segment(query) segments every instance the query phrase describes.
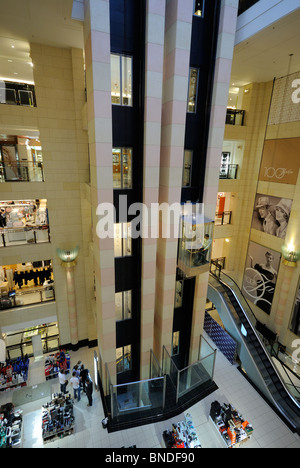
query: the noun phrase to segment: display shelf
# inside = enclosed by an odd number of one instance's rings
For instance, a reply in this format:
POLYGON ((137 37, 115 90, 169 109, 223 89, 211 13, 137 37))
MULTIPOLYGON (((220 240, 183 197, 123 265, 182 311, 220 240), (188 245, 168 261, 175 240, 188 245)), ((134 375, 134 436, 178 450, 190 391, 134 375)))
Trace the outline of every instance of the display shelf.
POLYGON ((216 401, 212 403, 209 419, 210 422, 215 429, 225 448, 237 448, 248 441, 249 441, 253 432, 253 426, 230 404, 225 403, 222 405, 216 401))
POLYGON ((73 405, 73 401, 70 394, 64 395, 60 393, 58 394, 52 394, 52 401, 42 406, 42 437, 44 443, 52 441, 57 438, 61 438, 70 435, 75 432, 73 405))
POLYGON ((27 385, 28 374, 29 368, 29 359, 27 356, 23 358, 20 357, 15 360, 7 360, 5 364, 0 364, 0 391, 4 391, 9 390, 13 388, 23 387, 27 385))
POLYGON ((164 441, 166 448, 192 448, 190 449, 198 448, 202 448, 194 426, 191 414, 187 413, 184 420, 172 425, 172 431, 164 431, 163 436, 164 441))
POLYGON ((64 370, 66 374, 68 374, 70 370, 70 355, 65 351, 63 351, 63 355, 61 355, 61 352, 58 352, 45 357, 45 376, 46 380, 52 379, 58 377, 58 374, 61 368, 62 369, 64 370))
POLYGON ((12 403, 9 403, 0 407, 0 448, 22 448, 23 431, 22 414, 22 410, 14 411, 14 407, 12 403))

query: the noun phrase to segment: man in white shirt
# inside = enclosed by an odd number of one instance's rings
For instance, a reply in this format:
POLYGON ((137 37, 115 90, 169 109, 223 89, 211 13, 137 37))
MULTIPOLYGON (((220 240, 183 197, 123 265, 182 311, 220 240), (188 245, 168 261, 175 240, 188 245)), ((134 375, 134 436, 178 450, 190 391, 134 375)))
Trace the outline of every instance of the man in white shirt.
POLYGON ((194 265, 197 266, 207 263, 210 259, 209 258, 209 252, 211 247, 212 241, 209 237, 209 235, 205 234, 202 246, 199 250, 197 254, 194 259, 194 265))
POLYGON ((79 403, 80 399, 80 382, 77 376, 76 375, 76 371, 73 371, 72 377, 70 380, 70 384, 72 385, 74 393, 74 399, 78 398, 77 399, 79 403))
POLYGON ((64 370, 61 369, 59 372, 58 376, 60 385, 61 393, 65 394, 67 393, 66 390, 67 383, 68 383, 64 370))

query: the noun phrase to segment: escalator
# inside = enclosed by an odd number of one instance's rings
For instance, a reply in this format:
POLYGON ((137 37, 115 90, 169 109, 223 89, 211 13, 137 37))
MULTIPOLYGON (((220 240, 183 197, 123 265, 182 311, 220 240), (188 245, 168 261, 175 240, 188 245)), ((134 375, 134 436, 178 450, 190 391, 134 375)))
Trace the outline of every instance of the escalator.
POLYGON ((292 431, 300 434, 300 404, 289 392, 274 364, 259 335, 256 329, 256 319, 251 308, 236 284, 229 276, 220 271, 218 277, 210 274, 208 289, 208 299, 213 302, 227 330, 239 343, 239 355, 241 359, 242 365, 246 372, 247 376, 253 383, 264 395, 275 409, 285 421, 292 431))

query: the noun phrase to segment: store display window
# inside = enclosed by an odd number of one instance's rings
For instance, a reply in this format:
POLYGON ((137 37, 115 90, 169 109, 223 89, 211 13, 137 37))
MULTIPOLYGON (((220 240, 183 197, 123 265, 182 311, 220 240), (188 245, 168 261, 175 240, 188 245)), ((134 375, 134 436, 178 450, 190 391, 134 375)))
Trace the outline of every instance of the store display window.
POLYGON ((204 6, 205 0, 195 0, 194 7, 194 15, 199 17, 203 17, 204 13, 204 6))
POLYGON ((0 182, 23 182, 43 182, 44 178, 42 150, 40 141, 36 139, 16 136, 9 136, 4 140, 0 142, 0 182))
POLYGON ((132 148, 114 148, 112 152, 113 162, 113 188, 118 189, 132 189, 132 148))
POLYGON ((191 185, 192 164, 193 151, 189 150, 185 150, 184 153, 184 163, 183 170, 182 187, 190 187, 191 185))
POLYGON ((42 200, 0 201, 0 247, 30 243, 50 242, 49 223, 48 217, 47 200, 43 199, 42 200))
POLYGON ((128 106, 132 106, 132 57, 113 54, 111 54, 111 90, 112 104, 119 105, 128 106))
POLYGON ((26 306, 51 300, 55 300, 54 282, 52 264, 51 260, 28 262, 26 263, 0 266, 0 309, 7 309, 22 306, 26 306))
POLYGON ((131 345, 126 345, 128 346, 121 347, 116 349, 116 359, 117 373, 120 373, 126 371, 131 370, 131 345))
POLYGON ((187 112, 192 113, 196 113, 197 109, 196 103, 197 99, 197 95, 198 81, 199 70, 195 68, 190 68, 189 79, 188 100, 187 112))
POLYGON ((114 256, 117 257, 132 256, 132 248, 131 227, 131 223, 114 223, 114 256))
POLYGON ((124 291, 116 293, 115 294, 115 301, 116 321, 120 321, 132 318, 132 294, 131 290, 127 290, 129 291, 124 291))

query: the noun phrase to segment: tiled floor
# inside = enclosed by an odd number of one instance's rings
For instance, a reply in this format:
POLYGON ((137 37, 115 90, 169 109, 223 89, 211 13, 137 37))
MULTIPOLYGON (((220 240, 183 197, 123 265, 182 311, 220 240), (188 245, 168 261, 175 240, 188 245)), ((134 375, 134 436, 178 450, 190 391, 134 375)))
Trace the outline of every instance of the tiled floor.
MULTIPOLYGON (((235 367, 230 365, 224 356, 218 351, 214 379, 220 389, 192 407, 188 410, 192 415, 199 439, 203 448, 224 448, 223 444, 211 423, 208 419, 211 402, 217 399, 220 403, 229 402, 254 426, 254 433, 250 441, 241 448, 300 448, 300 438, 289 430, 289 429, 245 379, 235 367)), ((162 434, 165 429, 171 430, 172 422, 183 421, 183 414, 169 420, 109 434, 102 426, 101 422, 104 416, 100 392, 94 392, 94 402, 93 407, 87 407, 87 397, 83 394, 80 402, 75 402, 75 433, 67 437, 43 444, 41 428, 41 405, 49 401, 49 396, 23 405, 23 448, 117 448, 135 445, 139 448, 164 448, 162 434)), ((71 366, 80 360, 89 368, 93 378, 93 349, 85 348, 71 354, 71 366)), ((43 362, 32 362, 29 371, 29 378, 28 385, 44 382, 43 367, 43 362)), ((0 405, 12 400, 13 391, 0 394, 0 405)), ((59 391, 59 385, 57 379, 53 381, 53 391, 59 391)))

